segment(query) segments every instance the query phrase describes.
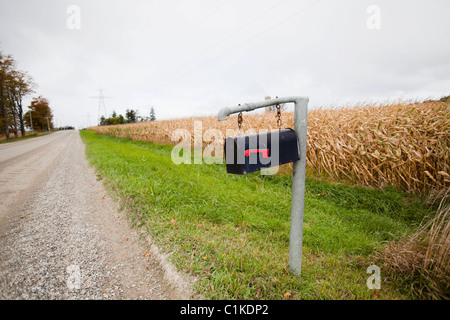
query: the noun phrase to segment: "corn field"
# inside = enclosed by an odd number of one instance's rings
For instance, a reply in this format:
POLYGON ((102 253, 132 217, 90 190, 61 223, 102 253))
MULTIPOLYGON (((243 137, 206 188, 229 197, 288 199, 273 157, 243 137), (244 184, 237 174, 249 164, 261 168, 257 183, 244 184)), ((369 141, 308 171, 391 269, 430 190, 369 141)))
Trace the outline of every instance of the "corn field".
MULTIPOLYGON (((307 165, 310 171, 320 176, 328 176, 335 180, 345 180, 349 182, 373 187, 396 186, 411 193, 424 194, 434 190, 448 189, 450 185, 450 103, 433 101, 421 103, 399 103, 380 106, 369 106, 311 110, 308 114, 307 165)), ((161 144, 175 144, 179 141, 172 141, 172 134, 177 129, 185 129, 191 133, 191 141, 194 141, 194 121, 201 121, 203 132, 210 129, 218 129, 226 136, 228 130, 237 130, 237 115, 228 117, 226 121, 217 122, 217 117, 202 117, 148 122, 120 125, 92 127, 97 133, 143 141, 149 141, 161 144)), ((254 130, 278 130, 275 113, 256 114, 244 113, 243 131, 254 130)), ((281 116, 283 127, 293 127, 294 113, 284 112, 281 116)))

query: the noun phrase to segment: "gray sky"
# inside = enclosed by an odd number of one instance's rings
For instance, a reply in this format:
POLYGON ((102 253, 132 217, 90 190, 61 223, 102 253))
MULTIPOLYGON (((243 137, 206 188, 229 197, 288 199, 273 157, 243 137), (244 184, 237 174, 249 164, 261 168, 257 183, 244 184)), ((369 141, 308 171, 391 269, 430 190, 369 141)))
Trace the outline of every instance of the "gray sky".
POLYGON ((109 99, 105 99, 108 115, 114 110, 123 114, 127 108, 138 109, 140 115, 147 115, 153 105, 158 120, 203 115, 216 115, 221 107, 263 100, 265 96, 301 95, 310 97, 310 108, 401 99, 421 100, 450 94, 450 2, 445 0, 416 1, 314 0, 178 0, 130 1, 0 0, 0 50, 14 56, 20 69, 29 72, 39 86, 35 94, 49 99, 58 125, 74 125, 79 127, 96 124, 99 108, 98 97, 100 87, 109 99))

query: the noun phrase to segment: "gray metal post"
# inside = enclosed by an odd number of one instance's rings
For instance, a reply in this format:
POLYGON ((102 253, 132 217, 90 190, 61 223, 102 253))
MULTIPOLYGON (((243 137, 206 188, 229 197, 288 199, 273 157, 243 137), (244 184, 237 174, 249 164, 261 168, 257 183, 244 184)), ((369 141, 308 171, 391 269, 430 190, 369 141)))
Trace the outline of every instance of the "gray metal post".
POLYGON ((303 228, 304 203, 305 187, 306 165, 307 120, 308 104, 309 98, 305 97, 285 97, 266 100, 262 102, 254 103, 248 103, 232 107, 223 108, 218 112, 218 121, 226 120, 228 115, 245 111, 251 111, 259 108, 266 107, 283 103, 295 102, 294 121, 294 129, 297 134, 300 154, 300 159, 293 164, 292 192, 291 207, 290 239, 289 254, 289 266, 292 271, 299 275, 301 271, 302 248, 303 228))
POLYGON ((296 101, 294 115, 294 129, 297 134, 299 146, 300 160, 293 162, 293 169, 292 187, 291 210, 290 235, 289 260, 289 267, 297 274, 301 274, 302 245, 303 233, 303 221, 304 209, 305 187, 306 165, 307 124, 308 100, 302 100, 300 101, 296 101))

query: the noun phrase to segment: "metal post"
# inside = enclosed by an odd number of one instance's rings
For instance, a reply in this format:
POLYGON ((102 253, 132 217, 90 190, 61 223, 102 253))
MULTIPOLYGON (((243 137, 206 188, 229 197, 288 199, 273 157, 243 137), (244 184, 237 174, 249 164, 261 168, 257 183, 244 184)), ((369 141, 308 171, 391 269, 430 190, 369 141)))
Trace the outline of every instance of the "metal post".
POLYGON ((302 100, 300 101, 296 101, 294 115, 294 129, 297 134, 299 146, 300 160, 294 162, 293 165, 292 189, 291 208, 290 238, 289 257, 289 265, 295 274, 301 274, 302 245, 303 233, 304 199, 305 195, 306 158, 307 130, 307 118, 308 100, 302 100))
POLYGON ((232 107, 223 108, 218 112, 218 121, 226 120, 228 115, 245 111, 251 111, 259 108, 266 107, 283 103, 295 102, 294 121, 294 129, 297 134, 300 154, 300 160, 294 162, 293 167, 292 189, 291 210, 290 236, 289 257, 289 267, 296 274, 300 275, 301 271, 302 246, 303 230, 304 201, 305 189, 306 163, 307 122, 308 102, 310 98, 304 97, 286 97, 266 100, 258 103, 248 103, 232 107))

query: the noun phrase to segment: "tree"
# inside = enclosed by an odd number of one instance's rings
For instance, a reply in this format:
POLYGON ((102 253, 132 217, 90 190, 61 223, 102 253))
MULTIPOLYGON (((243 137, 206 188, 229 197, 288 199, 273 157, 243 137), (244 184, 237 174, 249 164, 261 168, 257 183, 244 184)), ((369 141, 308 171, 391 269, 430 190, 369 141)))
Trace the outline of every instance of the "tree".
POLYGON ((126 122, 125 117, 124 119, 123 115, 119 114, 117 118, 117 119, 116 123, 119 124, 125 124, 126 122))
POLYGON ((137 120, 137 110, 129 109, 127 109, 125 115, 127 124, 128 123, 135 123, 137 120))
POLYGON ((127 123, 126 119, 121 114, 117 115, 117 114, 114 110, 111 116, 112 117, 106 118, 103 115, 100 119, 100 121, 99 125, 110 125, 123 124, 127 123))
MULTIPOLYGON (((29 108, 32 112, 31 116, 33 123, 33 127, 34 129, 42 131, 49 126, 53 129, 53 125, 52 121, 53 117, 52 112, 49 106, 49 103, 47 99, 41 96, 33 99, 29 108)), ((31 127, 30 118, 30 110, 24 116, 25 124, 27 127, 31 127)))
POLYGON ((7 97, 7 86, 6 86, 9 75, 14 66, 14 61, 11 55, 4 55, 0 50, 0 113, 1 117, 0 121, 7 140, 9 137, 9 126, 10 122, 8 108, 9 110, 9 105, 7 97))
POLYGON ((156 119, 156 117, 154 107, 151 107, 150 114, 150 121, 155 121, 156 119))
POLYGON ((18 137, 18 121, 20 126, 21 135, 25 137, 25 125, 24 121, 23 112, 22 101, 25 96, 33 92, 33 88, 35 85, 32 79, 27 73, 15 70, 10 73, 8 88, 8 97, 11 109, 12 109, 13 117, 14 130, 16 138, 18 137))
POLYGON ((7 139, 9 139, 10 131, 14 132, 16 138, 18 137, 19 127, 20 126, 21 135, 25 136, 25 128, 22 101, 24 97, 32 92, 35 85, 31 77, 25 72, 17 70, 15 66, 15 61, 11 55, 4 55, 0 50, 0 126, 3 130, 7 139))

